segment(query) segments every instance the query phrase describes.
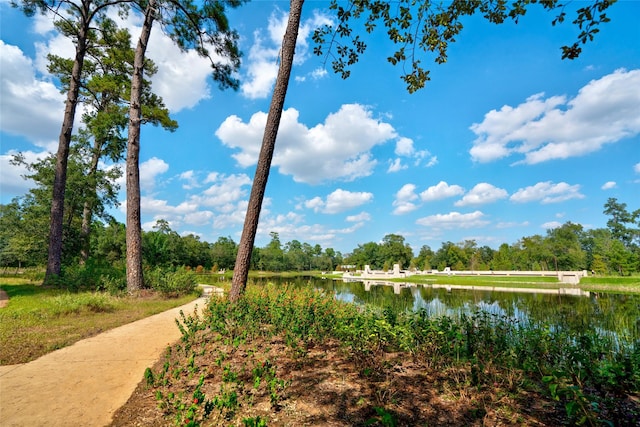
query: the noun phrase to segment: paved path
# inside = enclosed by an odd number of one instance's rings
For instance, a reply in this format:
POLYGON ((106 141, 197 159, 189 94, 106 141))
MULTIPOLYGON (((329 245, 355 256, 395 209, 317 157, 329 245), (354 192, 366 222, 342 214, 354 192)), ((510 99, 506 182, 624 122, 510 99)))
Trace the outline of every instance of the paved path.
POLYGON ((142 380, 145 369, 151 366, 160 358, 167 346, 180 338, 180 332, 175 323, 181 309, 185 314, 193 312, 196 305, 201 309, 207 301, 204 297, 190 303, 108 331, 53 352, 26 364, 6 366, 0 366, 0 423, 1 427, 18 426, 103 426, 109 424, 115 411, 125 404, 137 385, 142 380))

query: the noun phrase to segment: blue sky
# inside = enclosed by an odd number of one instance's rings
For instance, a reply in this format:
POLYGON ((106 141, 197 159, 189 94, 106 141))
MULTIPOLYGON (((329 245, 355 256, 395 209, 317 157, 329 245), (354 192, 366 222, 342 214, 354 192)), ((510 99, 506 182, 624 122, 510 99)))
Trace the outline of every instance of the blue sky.
MULTIPOLYGON (((450 49, 448 63, 437 66, 427 54, 422 60, 431 70, 431 81, 419 92, 409 95, 400 79, 401 69, 386 63, 392 48, 379 33, 366 38, 369 48, 346 81, 334 74, 327 63, 312 54, 312 28, 332 19, 325 1, 306 2, 302 26, 256 244, 266 245, 270 232, 278 232, 283 243, 295 239, 348 253, 359 245, 393 233, 402 234, 416 253, 423 244, 438 249, 443 241, 461 242, 467 238, 494 248, 572 221, 588 228, 606 227, 603 205, 610 196, 640 209, 640 30, 640 0, 615 3, 607 12, 611 19, 577 60, 561 60, 560 46, 574 43, 578 30, 568 22, 552 28, 552 15, 535 6, 516 24, 491 25, 476 17, 464 20, 465 28, 450 49)), ((278 49, 286 23, 288 2, 255 1, 229 14, 232 25, 240 32, 243 57, 240 90, 222 92, 211 82, 209 63, 193 54, 181 54, 156 27, 148 52, 159 68, 152 87, 162 97, 181 127, 173 134, 149 126, 142 129, 141 153, 142 219, 145 230, 163 218, 180 234, 194 233, 211 242, 228 235, 238 243, 277 67, 278 49)), ((25 18, 4 0, 0 1, 0 145, 0 202, 5 203, 27 191, 30 183, 20 178, 22 171, 8 164, 11 154, 21 150, 31 160, 56 150, 64 99, 46 71, 45 53, 72 54, 72 45, 53 31, 48 17, 25 18)), ((141 19, 132 15, 126 23, 136 38, 141 19)), ((112 213, 124 223, 124 182, 120 206, 112 213)), ((570 10, 585 3, 578 1, 568 6, 570 10)))

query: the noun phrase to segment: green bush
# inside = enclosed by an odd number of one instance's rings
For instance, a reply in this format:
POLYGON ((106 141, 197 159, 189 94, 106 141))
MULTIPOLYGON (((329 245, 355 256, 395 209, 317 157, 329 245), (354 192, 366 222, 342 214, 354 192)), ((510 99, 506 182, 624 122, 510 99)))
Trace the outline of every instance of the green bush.
POLYGON ((196 292, 197 287, 196 276, 193 272, 180 268, 174 271, 157 267, 158 268, 145 272, 145 279, 146 285, 168 297, 176 297, 196 292))
POLYGON ((75 265, 63 266, 61 274, 59 276, 47 280, 46 284, 66 289, 70 291, 89 290, 103 290, 112 294, 116 294, 120 293, 126 289, 126 273, 123 266, 116 266, 94 259, 90 259, 83 265, 75 265))

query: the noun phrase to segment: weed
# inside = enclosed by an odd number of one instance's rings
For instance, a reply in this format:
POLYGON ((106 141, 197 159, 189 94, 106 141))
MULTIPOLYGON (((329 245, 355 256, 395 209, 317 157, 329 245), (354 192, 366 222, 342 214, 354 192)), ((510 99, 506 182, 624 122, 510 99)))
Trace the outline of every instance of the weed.
POLYGON ((144 378, 148 387, 150 387, 154 385, 155 381, 154 375, 152 370, 148 367, 145 370, 144 374, 144 378))
POLYGON ((223 369, 222 380, 227 383, 236 382, 238 378, 238 373, 234 372, 230 364, 226 364, 223 369))
POLYGON ((389 411, 383 407, 374 407, 376 415, 365 422, 366 426, 377 424, 387 427, 397 427, 397 419, 394 413, 389 411))
POLYGON ((267 427, 267 423, 266 419, 262 418, 259 416, 255 417, 245 418, 242 421, 244 426, 247 427, 267 427))

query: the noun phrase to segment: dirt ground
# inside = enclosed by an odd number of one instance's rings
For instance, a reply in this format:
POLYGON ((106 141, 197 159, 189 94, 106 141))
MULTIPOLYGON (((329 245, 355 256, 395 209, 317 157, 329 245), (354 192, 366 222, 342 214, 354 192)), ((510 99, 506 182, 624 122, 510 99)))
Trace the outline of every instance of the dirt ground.
POLYGON ((197 304, 200 308, 207 302, 203 297, 186 305, 122 326, 48 354, 34 361, 19 365, 0 366, 0 423, 3 427, 16 426, 104 426, 111 422, 112 414, 126 402, 142 377, 146 368, 153 365, 168 346, 180 338, 181 334, 175 323, 180 311, 191 313, 197 304))
MULTIPOLYGON (((260 424, 247 424, 248 418, 266 420, 269 426, 514 426, 558 426, 564 424, 558 416, 558 404, 539 395, 520 390, 518 382, 472 386, 468 369, 453 369, 439 372, 402 355, 390 355, 383 360, 355 358, 341 350, 337 343, 325 343, 312 348, 302 360, 294 355, 281 340, 276 339, 269 342, 254 342, 234 348, 224 347, 221 343, 205 346, 203 354, 195 358, 200 370, 194 375, 185 372, 170 380, 170 387, 149 387, 144 380, 140 383, 127 403, 115 413, 112 426, 150 426, 191 425, 184 418, 176 417, 175 405, 161 407, 158 392, 166 396, 169 390, 187 397, 191 397, 200 374, 205 376, 203 391, 207 399, 213 399, 226 387, 235 387, 238 392, 238 408, 232 413, 215 410, 200 424, 210 426, 239 426, 260 424), (288 383, 275 406, 268 391, 253 388, 252 367, 267 360, 277 367, 277 377, 288 383), (238 372, 238 377, 232 386, 224 382, 224 372, 238 372), (221 366, 219 355, 223 353, 228 355, 221 366)), ((164 357, 155 365, 154 372, 158 373, 167 362, 172 366, 188 362, 164 357)))

